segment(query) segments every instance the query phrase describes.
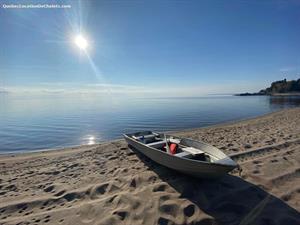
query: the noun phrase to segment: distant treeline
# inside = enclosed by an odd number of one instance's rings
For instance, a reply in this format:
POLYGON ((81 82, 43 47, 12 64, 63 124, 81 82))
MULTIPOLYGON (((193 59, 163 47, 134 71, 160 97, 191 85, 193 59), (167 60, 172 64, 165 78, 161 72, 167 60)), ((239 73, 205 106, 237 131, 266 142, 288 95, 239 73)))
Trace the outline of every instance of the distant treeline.
POLYGON ((238 94, 238 96, 259 95, 270 95, 283 94, 287 94, 300 93, 300 79, 296 80, 287 81, 285 78, 284 80, 276 81, 271 84, 271 86, 256 93, 246 93, 238 94))

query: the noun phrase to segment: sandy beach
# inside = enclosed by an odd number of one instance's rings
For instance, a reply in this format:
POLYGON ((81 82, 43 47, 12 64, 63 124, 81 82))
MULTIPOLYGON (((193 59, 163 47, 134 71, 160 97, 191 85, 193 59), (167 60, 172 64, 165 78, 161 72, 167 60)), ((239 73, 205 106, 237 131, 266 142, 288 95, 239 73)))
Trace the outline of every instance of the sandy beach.
POLYGON ((184 131, 175 134, 182 136, 204 141, 209 143, 221 149, 239 163, 242 169, 241 175, 236 171, 218 180, 206 180, 193 178, 183 175, 159 165, 146 158, 131 151, 123 140, 119 140, 95 145, 82 146, 51 151, 0 156, 0 224, 89 224, 96 225, 129 224, 170 224, 233 225, 237 224, 244 225, 293 225, 300 224, 300 108, 279 111, 253 119, 204 128, 184 131))

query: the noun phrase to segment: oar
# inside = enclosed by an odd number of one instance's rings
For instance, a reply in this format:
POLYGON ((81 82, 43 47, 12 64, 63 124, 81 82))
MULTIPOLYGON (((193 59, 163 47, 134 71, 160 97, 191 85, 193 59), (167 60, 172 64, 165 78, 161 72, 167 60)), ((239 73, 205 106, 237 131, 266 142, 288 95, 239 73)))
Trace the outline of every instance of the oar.
POLYGON ((167 138, 165 134, 164 135, 166 144, 166 148, 168 153, 171 154, 167 140, 167 138))

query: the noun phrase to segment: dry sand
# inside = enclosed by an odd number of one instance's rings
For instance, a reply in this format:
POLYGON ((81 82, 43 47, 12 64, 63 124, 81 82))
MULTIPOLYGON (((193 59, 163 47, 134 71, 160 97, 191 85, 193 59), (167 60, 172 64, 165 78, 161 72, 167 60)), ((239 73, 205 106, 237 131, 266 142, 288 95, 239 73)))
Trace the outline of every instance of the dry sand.
POLYGON ((300 224, 300 108, 281 111, 257 118, 230 124, 181 132, 180 135, 205 141, 219 147, 229 154, 235 154, 234 159, 239 162, 243 170, 241 177, 235 172, 219 180, 204 180, 192 178, 178 173, 161 166, 140 155, 134 154, 127 146, 125 142, 120 140, 91 146, 85 146, 45 152, 0 156, 0 224, 129 224, 189 224, 268 225, 273 224, 287 225, 300 224))

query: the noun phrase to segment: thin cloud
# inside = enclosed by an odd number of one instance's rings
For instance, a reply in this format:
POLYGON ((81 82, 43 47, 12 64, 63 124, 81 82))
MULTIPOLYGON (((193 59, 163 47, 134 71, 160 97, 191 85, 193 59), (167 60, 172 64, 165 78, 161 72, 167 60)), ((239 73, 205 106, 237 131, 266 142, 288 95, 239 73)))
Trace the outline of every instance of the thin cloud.
POLYGON ((293 66, 289 66, 291 67, 284 67, 280 69, 280 72, 287 72, 296 71, 297 69, 297 67, 293 66))

